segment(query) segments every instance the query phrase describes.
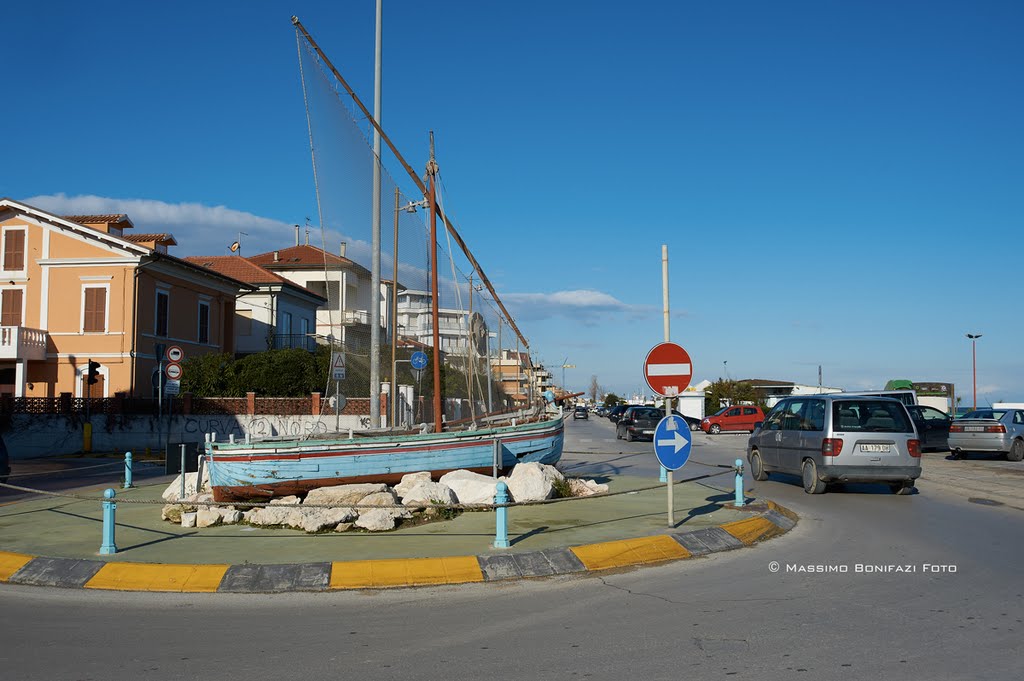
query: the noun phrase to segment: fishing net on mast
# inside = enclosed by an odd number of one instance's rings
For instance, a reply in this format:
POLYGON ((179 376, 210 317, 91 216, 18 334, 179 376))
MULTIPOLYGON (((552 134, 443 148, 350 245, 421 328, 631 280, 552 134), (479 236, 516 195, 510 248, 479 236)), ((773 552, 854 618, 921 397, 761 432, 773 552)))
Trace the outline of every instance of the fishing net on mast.
MULTIPOLYGON (((371 306, 381 305, 380 376, 398 395, 398 425, 432 421, 432 364, 417 372, 409 361, 414 352, 425 352, 433 363, 433 334, 430 265, 430 231, 424 197, 383 143, 382 160, 373 153, 372 125, 307 42, 299 38, 299 54, 318 202, 312 229, 307 231, 308 244, 322 253, 323 269, 306 271, 307 287, 328 300, 318 311, 316 337, 328 359, 331 349, 345 353, 346 377, 337 387, 331 380, 325 390, 330 398, 338 391, 349 398, 370 397, 371 306), (380 173, 380 261, 381 291, 375 294, 371 286, 375 167, 380 173), (391 163, 404 179, 397 182, 384 165, 391 163)), ((438 220, 439 330, 445 418, 450 422, 508 410, 532 398, 524 363, 526 350, 464 254, 438 220)), ((447 210, 443 196, 438 201, 447 210)))

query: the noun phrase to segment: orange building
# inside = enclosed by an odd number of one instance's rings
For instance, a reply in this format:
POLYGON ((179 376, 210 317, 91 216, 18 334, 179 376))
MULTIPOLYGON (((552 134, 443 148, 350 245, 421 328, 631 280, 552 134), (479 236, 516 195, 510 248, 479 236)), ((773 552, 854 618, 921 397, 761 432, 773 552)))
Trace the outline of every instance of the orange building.
POLYGON ((58 216, 9 199, 0 199, 0 394, 33 397, 56 397, 65 392, 78 397, 110 397, 118 393, 142 397, 154 396, 158 367, 157 347, 178 345, 186 357, 213 352, 233 352, 233 326, 236 296, 254 287, 167 254, 168 248, 177 244, 170 234, 131 234, 134 226, 126 215, 58 216), (98 382, 89 386, 84 379, 89 359, 99 363, 98 382))

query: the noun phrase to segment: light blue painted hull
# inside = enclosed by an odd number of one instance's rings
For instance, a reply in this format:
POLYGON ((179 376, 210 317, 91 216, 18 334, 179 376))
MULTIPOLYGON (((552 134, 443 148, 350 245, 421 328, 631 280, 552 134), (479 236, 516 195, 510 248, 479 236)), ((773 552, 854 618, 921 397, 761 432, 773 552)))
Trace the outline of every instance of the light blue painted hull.
POLYGON ((405 436, 327 440, 281 440, 247 443, 207 443, 205 461, 216 501, 300 494, 318 487, 357 482, 397 483, 404 474, 429 470, 435 479, 446 472, 463 469, 490 474, 495 462, 495 442, 501 443, 499 469, 508 470, 518 463, 535 462, 552 465, 560 461, 563 444, 563 421, 559 418, 554 420, 493 429, 405 436))

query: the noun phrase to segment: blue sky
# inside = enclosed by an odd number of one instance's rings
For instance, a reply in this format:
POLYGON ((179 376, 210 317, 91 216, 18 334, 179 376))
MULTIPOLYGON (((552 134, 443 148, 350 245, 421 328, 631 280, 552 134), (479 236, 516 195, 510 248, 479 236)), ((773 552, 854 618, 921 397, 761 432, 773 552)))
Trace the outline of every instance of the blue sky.
MULTIPOLYGON (((661 243, 669 245, 673 340, 689 349, 698 379, 758 377, 816 384, 819 363, 827 386, 878 388, 891 378, 954 382, 966 405, 971 401, 971 346, 964 333, 983 333, 978 345, 978 400, 1024 400, 1024 358, 1020 350, 1024 196, 1023 71, 1024 4, 1017 2, 757 2, 451 2, 428 4, 385 0, 383 126, 417 169, 425 162, 428 130, 434 130, 450 211, 536 351, 560 382, 565 357, 567 387, 583 390, 595 374, 600 384, 623 394, 643 387, 642 363, 648 349, 661 340, 661 243)), ((244 230, 249 254, 290 244, 293 224, 316 212, 291 13, 296 13, 367 103, 373 92, 373 0, 340 2, 19 3, 5 9, 3 153, 0 194, 66 213, 127 211, 141 230, 174 232, 179 255, 218 254, 244 230)))

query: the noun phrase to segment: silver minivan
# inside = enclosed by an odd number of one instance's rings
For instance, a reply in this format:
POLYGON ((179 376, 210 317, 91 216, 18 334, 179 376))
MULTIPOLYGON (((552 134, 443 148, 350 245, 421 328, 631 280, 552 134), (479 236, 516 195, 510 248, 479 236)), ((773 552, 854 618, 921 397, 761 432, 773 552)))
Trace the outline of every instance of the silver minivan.
POLYGON ((770 471, 800 475, 807 494, 819 494, 826 491, 828 483, 867 482, 888 483, 895 494, 912 494, 915 480, 921 475, 920 441, 913 422, 903 404, 896 399, 836 394, 785 398, 775 405, 749 438, 747 453, 751 474, 758 481, 766 480, 770 471))

